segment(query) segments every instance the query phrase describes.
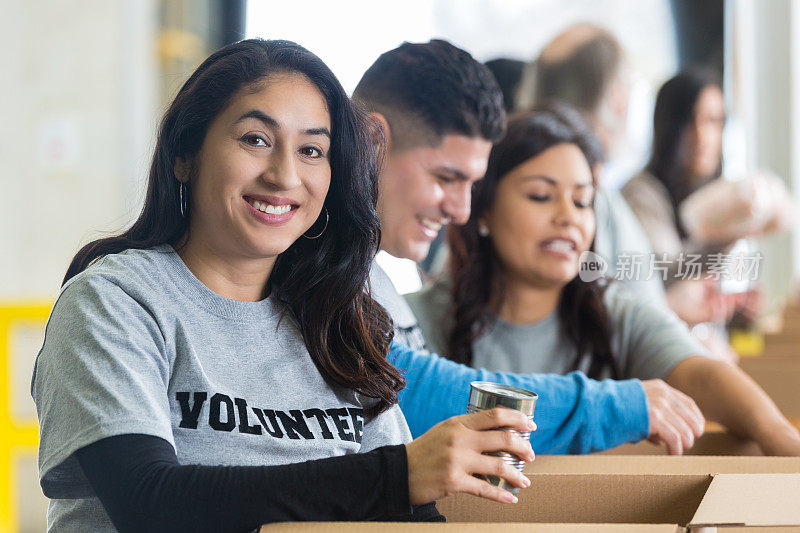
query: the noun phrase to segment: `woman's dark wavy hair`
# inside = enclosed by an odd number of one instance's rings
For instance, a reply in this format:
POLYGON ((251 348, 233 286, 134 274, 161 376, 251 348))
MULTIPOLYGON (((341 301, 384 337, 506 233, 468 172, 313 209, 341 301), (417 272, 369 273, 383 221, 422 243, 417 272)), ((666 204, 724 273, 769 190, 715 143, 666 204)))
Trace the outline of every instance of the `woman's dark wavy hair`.
MULTIPOLYGON (((669 193, 671 202, 678 217, 680 203, 696 189, 690 186, 681 144, 687 129, 693 123, 696 104, 703 90, 710 87, 722 88, 717 74, 711 70, 699 68, 684 70, 666 82, 658 92, 654 110, 652 151, 646 170, 662 183, 669 193)), ((718 177, 721 172, 722 162, 721 160, 716 172, 711 178, 718 177)), ((679 220, 678 229, 682 236, 687 236, 679 220)))
MULTIPOLYGON (((380 242, 379 222, 376 214, 377 180, 383 149, 376 151, 370 123, 366 115, 354 107, 331 70, 317 56, 290 41, 251 39, 229 45, 217 51, 204 61, 184 84, 163 118, 150 171, 144 207, 139 217, 128 230, 117 236, 97 240, 86 245, 75 256, 65 276, 64 283, 101 257, 130 249, 146 249, 163 243, 178 244, 187 235, 191 205, 184 219, 179 210, 179 184, 173 170, 177 157, 190 161, 199 153, 210 124, 240 91, 251 90, 272 74, 285 72, 302 73, 324 94, 332 124, 330 155, 331 183, 324 205, 331 219, 321 236, 315 240, 300 238, 278 257, 269 281, 270 289, 285 304, 298 323, 307 348, 317 368, 329 381, 376 400, 366 411, 372 417, 397 403, 397 392, 405 386, 402 374, 388 362, 386 355, 393 335, 390 317, 365 291, 370 266, 380 242)), ((309 231, 318 234, 324 222, 318 220, 309 231)))
MULTIPOLYGON (((506 136, 491 150, 486 176, 473 187, 471 215, 467 223, 460 227, 450 226, 448 238, 451 248, 450 270, 452 279, 452 294, 454 325, 448 340, 448 358, 471 366, 473 358, 472 343, 481 336, 497 317, 504 297, 505 286, 501 267, 490 237, 481 237, 478 232, 478 220, 493 205, 498 184, 511 170, 555 145, 567 143, 576 145, 582 152, 591 168, 602 159, 602 150, 596 138, 577 111, 562 104, 552 103, 531 113, 510 118, 506 136)), ((610 322, 603 300, 607 281, 584 282, 577 276, 563 288, 559 303, 558 312, 561 327, 577 349, 572 362, 572 368, 577 369, 587 354, 591 359, 587 374, 591 377, 599 377, 605 368, 610 368, 611 375, 616 378, 620 376, 620 370, 610 346, 610 322)))

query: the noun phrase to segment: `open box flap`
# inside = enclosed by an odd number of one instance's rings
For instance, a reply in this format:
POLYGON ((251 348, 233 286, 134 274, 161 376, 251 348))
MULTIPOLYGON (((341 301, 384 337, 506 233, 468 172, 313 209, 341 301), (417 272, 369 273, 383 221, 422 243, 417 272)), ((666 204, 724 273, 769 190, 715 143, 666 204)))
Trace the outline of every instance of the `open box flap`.
POLYGON ((617 474, 545 474, 531 475, 532 487, 520 490, 518 505, 502 504, 465 494, 456 494, 438 501, 437 508, 451 522, 469 523, 482 522, 561 523, 675 524, 685 525, 692 519, 712 480, 712 476, 705 474, 682 474, 678 475, 656 474, 639 475, 617 474))
POLYGON ((649 455, 637 456, 605 455, 566 456, 562 455, 537 455, 535 462, 526 464, 525 473, 529 475, 544 473, 593 473, 616 474, 722 474, 769 473, 800 473, 800 457, 700 456, 671 456, 649 455))
POLYGON ((359 533, 411 532, 416 533, 484 533, 499 531, 506 533, 609 533, 613 532, 676 533, 683 530, 677 526, 670 524, 555 524, 539 523, 535 524, 511 523, 456 523, 452 524, 434 523, 394 523, 318 522, 302 522, 298 523, 279 523, 261 527, 261 533, 291 533, 300 532, 321 533, 338 532, 359 533))
POLYGON ((775 526, 800 526, 800 474, 719 474, 714 477, 693 518, 689 525, 694 527, 712 525, 775 526))

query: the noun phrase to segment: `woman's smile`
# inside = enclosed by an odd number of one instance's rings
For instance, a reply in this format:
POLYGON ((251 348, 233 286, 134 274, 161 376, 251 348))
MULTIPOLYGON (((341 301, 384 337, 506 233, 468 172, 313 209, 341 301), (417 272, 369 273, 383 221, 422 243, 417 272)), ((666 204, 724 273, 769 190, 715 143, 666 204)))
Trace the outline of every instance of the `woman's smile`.
POLYGON ((243 197, 246 207, 253 217, 259 222, 267 225, 274 226, 285 224, 292 218, 299 207, 299 205, 291 199, 271 196, 253 196, 245 195, 243 197))
POLYGON ((540 250, 547 254, 561 258, 572 260, 576 258, 578 253, 576 242, 569 238, 553 238, 543 241, 540 245, 540 250))

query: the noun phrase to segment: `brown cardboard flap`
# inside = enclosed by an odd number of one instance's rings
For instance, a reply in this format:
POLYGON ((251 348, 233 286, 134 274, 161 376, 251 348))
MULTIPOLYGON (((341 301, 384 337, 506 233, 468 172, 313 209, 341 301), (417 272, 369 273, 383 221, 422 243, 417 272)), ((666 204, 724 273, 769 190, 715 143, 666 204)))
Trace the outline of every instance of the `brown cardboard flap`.
POLYGON ((800 457, 757 457, 735 456, 631 456, 609 455, 560 456, 537 455, 535 462, 526 464, 525 473, 531 475, 542 473, 564 473, 649 474, 653 473, 664 474, 779 473, 800 473, 800 457))
POLYGON ((666 475, 585 474, 536 474, 531 477, 532 485, 518 494, 519 504, 502 504, 460 493, 437 502, 438 510, 451 522, 522 522, 545 523, 592 523, 687 524, 695 513, 711 481, 711 476, 696 474, 666 475))
POLYGON ((800 474, 721 474, 714 477, 698 509, 691 521, 690 526, 717 525, 772 526, 800 526, 800 474))
MULTIPOLYGON (((763 456, 763 453, 756 442, 741 439, 728 433, 706 433, 696 439, 693 447, 685 452, 688 455, 715 456, 763 456)), ((667 455, 666 446, 658 446, 647 441, 643 441, 633 444, 626 444, 594 455, 667 455)))
POLYGON ((543 524, 495 523, 465 523, 453 524, 431 523, 395 523, 333 522, 303 522, 299 523, 282 523, 267 525, 261 528, 261 533, 294 533, 298 532, 323 533, 333 532, 366 533, 403 532, 426 533, 484 533, 498 531, 505 533, 609 533, 614 532, 675 533, 681 530, 676 525, 670 524, 543 524))
POLYGON ((782 526, 760 527, 752 527, 742 526, 740 527, 731 527, 719 528, 719 533, 800 533, 800 526, 782 526))
POLYGON ((759 358, 770 358, 781 359, 785 358, 792 359, 800 359, 800 340, 794 339, 790 341, 785 340, 773 341, 767 343, 761 355, 755 357, 759 358))
POLYGON ((757 382, 773 400, 784 415, 790 418, 800 417, 800 391, 797 386, 800 382, 800 358, 780 360, 757 358, 742 359, 740 363, 741 368, 757 382))

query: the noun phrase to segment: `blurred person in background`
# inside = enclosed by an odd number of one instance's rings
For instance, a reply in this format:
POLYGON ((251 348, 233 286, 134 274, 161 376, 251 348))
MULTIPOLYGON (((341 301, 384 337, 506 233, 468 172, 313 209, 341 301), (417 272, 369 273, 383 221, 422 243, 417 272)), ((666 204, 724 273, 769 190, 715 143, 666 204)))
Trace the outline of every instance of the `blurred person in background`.
MULTIPOLYGON (((490 72, 466 52, 447 42, 436 40, 426 43, 407 43, 384 54, 367 70, 354 91, 353 99, 374 116, 387 143, 387 155, 380 178, 378 210, 382 230, 380 248, 398 257, 419 261, 427 255, 431 243, 446 224, 463 224, 469 218, 471 190, 484 176, 491 146, 504 133, 505 117, 500 90, 490 72)), ((407 386, 400 394, 400 404, 415 436, 439 421, 464 410, 471 380, 501 381, 533 390, 540 395, 537 407, 537 432, 531 437, 540 453, 581 453, 612 446, 638 432, 638 440, 649 435, 666 443, 673 454, 680 449, 680 439, 691 438, 688 426, 674 422, 686 414, 676 409, 678 393, 657 380, 646 382, 594 382, 578 371, 566 377, 531 374, 490 374, 434 355, 392 350, 389 360, 404 372, 407 386), (654 427, 643 428, 636 420, 646 411, 654 427)), ((425 350, 425 341, 414 314, 376 262, 371 269, 371 294, 388 310, 394 321, 395 338, 417 350, 425 350)))
POLYGON ((524 61, 507 58, 498 58, 485 62, 485 66, 492 72, 503 94, 504 109, 508 112, 513 112, 517 107, 516 98, 519 85, 525 70, 526 64, 524 61))
MULTIPOLYGON (((645 230, 655 253, 675 257, 689 248, 700 248, 700 243, 691 243, 679 216, 678 206, 697 189, 721 176, 723 131, 726 119, 725 103, 721 86, 716 75, 709 70, 690 70, 677 75, 665 83, 658 92, 653 121, 653 145, 650 160, 643 171, 629 180, 621 191, 645 230)), ((731 242, 717 243, 723 248, 731 242)))
MULTIPOLYGON (((595 172, 601 151, 593 134, 575 111, 558 105, 510 120, 506 136, 492 150, 485 178, 474 187, 470 220, 464 226, 450 228, 451 280, 441 281, 418 293, 406 296, 432 348, 462 364, 511 372, 566 372, 583 369, 591 378, 659 378, 684 393, 682 409, 693 410, 695 401, 705 415, 730 429, 735 434, 756 441, 767 455, 800 455, 800 432, 789 423, 762 389, 737 367, 706 357, 706 350, 692 338, 685 324, 658 302, 652 302, 591 271, 581 270, 581 255, 592 248, 596 229, 593 204, 597 183, 595 172)), ((703 417, 695 412, 694 424, 702 423, 703 417)), ((697 424, 689 427, 699 436, 697 424)), ((692 447, 691 437, 683 446, 692 447)))
POLYGON ((718 77, 709 69, 692 69, 680 73, 665 83, 658 92, 653 119, 653 145, 650 160, 645 169, 625 184, 622 193, 644 228, 656 256, 668 260, 671 268, 666 280, 669 305, 689 324, 726 322, 737 308, 748 318, 753 319, 763 306, 761 293, 757 288, 735 295, 725 295, 720 292, 720 282, 710 279, 688 280, 680 279, 679 260, 693 254, 701 257, 705 272, 711 255, 728 252, 737 239, 783 230, 787 227, 791 208, 784 199, 790 196, 778 178, 761 173, 734 182, 719 179, 722 173, 722 145, 726 114, 723 92, 718 77))
MULTIPOLYGON (((627 66, 624 51, 612 34, 596 26, 581 24, 566 30, 545 47, 538 59, 530 66, 520 90, 520 106, 537 102, 562 101, 576 107, 594 130, 607 156, 612 158, 626 149, 626 129, 629 91, 627 66)), ((603 187, 603 169, 599 168, 600 181, 595 202, 596 224, 595 252, 610 263, 611 269, 624 284, 638 293, 665 304, 690 326, 729 318, 733 311, 730 302, 720 294, 716 284, 705 282, 678 282, 665 287, 661 271, 656 269, 660 256, 654 253, 653 246, 638 217, 620 191, 603 187)), ((716 327, 693 329, 693 333, 709 350, 713 357, 733 361, 737 358, 723 332, 716 327)))
MULTIPOLYGON (((545 46, 537 59, 529 65, 519 88, 517 98, 519 108, 525 110, 546 102, 557 101, 566 103, 579 111, 592 128, 605 154, 604 160, 612 159, 626 150, 626 131, 629 94, 628 67, 624 51, 614 36, 602 28, 588 24, 579 24, 564 31, 545 46)), ((601 178, 594 203, 597 223, 597 234, 595 240, 595 251, 615 268, 619 257, 626 253, 638 253, 646 255, 651 252, 647 237, 630 208, 617 190, 604 187, 602 162, 598 160, 595 174, 601 178)), ((644 275, 623 279, 625 285, 655 301, 664 302, 664 290, 659 280, 644 275)))

